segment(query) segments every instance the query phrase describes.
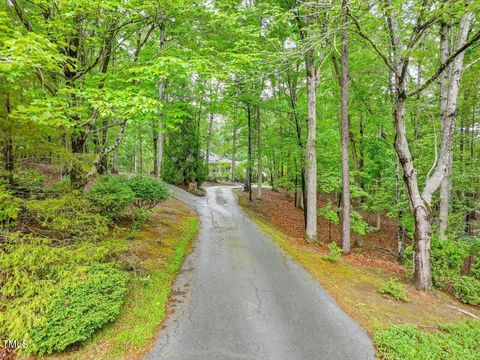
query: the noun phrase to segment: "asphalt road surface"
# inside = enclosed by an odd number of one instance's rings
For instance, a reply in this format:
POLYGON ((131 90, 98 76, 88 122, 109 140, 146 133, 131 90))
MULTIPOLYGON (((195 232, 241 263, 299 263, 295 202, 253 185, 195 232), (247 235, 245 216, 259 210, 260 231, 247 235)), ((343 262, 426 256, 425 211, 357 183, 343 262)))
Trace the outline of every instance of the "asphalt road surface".
POLYGON ((280 250, 239 208, 231 186, 208 187, 206 198, 195 197, 182 190, 174 188, 175 197, 196 209, 200 214, 201 227, 198 240, 192 253, 186 260, 174 287, 175 308, 145 359, 180 360, 228 360, 235 359, 296 360, 375 359, 373 345, 367 333, 339 307, 315 279, 280 250))

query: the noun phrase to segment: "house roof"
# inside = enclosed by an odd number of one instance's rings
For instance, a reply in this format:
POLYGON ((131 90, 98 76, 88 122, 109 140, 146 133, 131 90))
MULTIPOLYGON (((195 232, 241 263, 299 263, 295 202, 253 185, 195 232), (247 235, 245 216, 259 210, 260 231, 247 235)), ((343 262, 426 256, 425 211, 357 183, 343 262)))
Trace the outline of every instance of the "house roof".
POLYGON ((209 158, 209 164, 220 163, 231 163, 231 159, 212 153, 210 153, 209 158))

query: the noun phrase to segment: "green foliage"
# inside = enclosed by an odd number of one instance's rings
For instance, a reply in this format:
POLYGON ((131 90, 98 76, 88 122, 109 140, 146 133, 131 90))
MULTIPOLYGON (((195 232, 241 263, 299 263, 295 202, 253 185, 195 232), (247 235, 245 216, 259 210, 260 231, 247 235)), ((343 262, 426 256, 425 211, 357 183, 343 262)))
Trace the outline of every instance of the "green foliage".
POLYGON ((69 177, 64 177, 58 182, 53 183, 50 187, 50 191, 53 195, 57 196, 61 196, 67 194, 71 192, 71 182, 69 177))
POLYGON ((143 207, 148 209, 152 208, 162 201, 166 200, 170 197, 170 193, 164 182, 158 179, 153 177, 140 175, 136 175, 128 180, 127 184, 133 192, 135 197, 134 203, 138 207, 143 207))
POLYGON ((468 304, 475 305, 480 305, 480 280, 470 276, 461 276, 455 279, 453 283, 455 296, 463 302, 468 304))
POLYGON ((461 323, 444 325, 440 326, 438 332, 429 333, 420 331, 413 325, 393 325, 386 329, 375 334, 374 337, 380 357, 386 360, 431 360, 435 359, 452 360, 476 360, 480 351, 480 321, 467 321, 461 323))
POLYGON ((45 187, 45 176, 41 174, 41 172, 37 170, 23 169, 15 174, 14 182, 18 190, 22 192, 27 192, 33 194, 39 193, 44 191, 45 187))
POLYGON ((145 222, 147 222, 151 215, 149 210, 142 208, 138 208, 133 211, 132 218, 132 227, 133 231, 140 230, 142 226, 145 222))
POLYGON ((339 224, 340 219, 337 211, 332 209, 332 203, 330 200, 327 205, 327 207, 317 209, 317 215, 320 216, 325 219, 331 223, 336 225, 339 224))
POLYGON ((405 287, 398 279, 394 278, 390 278, 387 282, 382 285, 378 290, 379 293, 386 297, 391 297, 397 300, 402 300, 400 301, 408 302, 409 300, 407 291, 405 287))
POLYGON ((328 261, 334 263, 339 261, 343 252, 341 248, 334 242, 331 242, 328 246, 330 253, 327 255, 322 256, 323 259, 328 261))
POLYGON ((282 178, 277 178, 274 182, 274 188, 279 189, 281 189, 289 191, 294 191, 295 187, 295 186, 292 180, 288 177, 280 177, 282 178))
POLYGON ((88 240, 98 240, 107 235, 108 232, 107 219, 99 214, 89 212, 91 205, 87 199, 77 192, 72 193, 56 198, 41 200, 31 200, 26 203, 27 216, 38 222, 40 226, 47 230, 53 232, 52 237, 59 237, 63 239, 88 240))
POLYGON ((320 178, 319 179, 319 186, 322 191, 326 193, 337 193, 341 191, 341 186, 342 182, 340 177, 339 174, 330 172, 324 175, 320 178))
POLYGON ((127 291, 125 275, 120 271, 104 265, 94 265, 85 275, 86 279, 80 278, 65 283, 59 291, 53 296, 51 305, 46 312, 42 321, 31 330, 31 346, 27 351, 41 355, 63 350, 70 345, 84 341, 90 338, 95 331, 114 319, 119 315, 123 301, 127 291))
POLYGON ((121 176, 103 176, 100 180, 90 191, 90 198, 93 204, 102 215, 113 221, 118 219, 124 216, 129 205, 130 205, 134 202, 136 194, 129 185, 126 178, 121 176))
POLYGON ((360 235, 366 235, 367 232, 370 231, 370 226, 369 228, 368 224, 363 218, 357 211, 351 211, 350 218, 352 231, 360 235))
MULTIPOLYGON (((92 280, 97 281, 104 280, 97 265, 103 263, 109 263, 113 265, 112 258, 126 249, 124 244, 116 240, 108 240, 94 243, 83 242, 65 246, 54 245, 50 239, 34 237, 16 232, 11 234, 4 242, 0 244, 0 281, 3 285, 0 289, 0 334, 6 338, 31 340, 32 329, 42 327, 47 321, 45 317, 54 302, 58 299, 63 290, 69 288, 75 284, 80 285, 93 271, 92 280)), ((71 318, 66 323, 57 323, 49 322, 50 331, 55 332, 53 326, 64 327, 69 323, 83 320, 71 318)), ((109 293, 103 293, 104 297, 100 299, 101 293, 97 297, 98 302, 109 302, 109 293)), ((103 264, 101 268, 107 274, 112 273, 103 264)), ((36 347, 32 346, 27 351, 38 351, 38 341, 36 347)), ((57 341, 62 342, 61 335, 57 341)), ((80 297, 77 301, 84 301, 80 297)))
POLYGON ((15 221, 17 218, 20 211, 20 201, 15 197, 4 187, 0 185, 0 230, 2 229, 11 227, 15 225, 15 221))
MULTIPOLYGON (((448 291, 462 302, 478 305, 480 302, 480 280, 478 277, 478 250, 479 240, 468 241, 440 240, 434 236, 431 243, 431 254, 432 276, 433 284, 438 288, 448 291), (474 262, 468 274, 463 274, 465 260, 471 256, 474 262)), ((407 256, 407 267, 411 269, 412 248, 408 247, 406 252, 407 256)))
POLYGON ((205 163, 202 155, 199 135, 198 130, 199 125, 198 120, 193 115, 194 110, 190 104, 178 104, 175 110, 179 115, 176 119, 176 124, 175 131, 171 133, 168 144, 165 149, 165 158, 163 174, 165 180, 175 184, 186 184, 195 180, 199 186, 208 178, 208 167, 205 163))

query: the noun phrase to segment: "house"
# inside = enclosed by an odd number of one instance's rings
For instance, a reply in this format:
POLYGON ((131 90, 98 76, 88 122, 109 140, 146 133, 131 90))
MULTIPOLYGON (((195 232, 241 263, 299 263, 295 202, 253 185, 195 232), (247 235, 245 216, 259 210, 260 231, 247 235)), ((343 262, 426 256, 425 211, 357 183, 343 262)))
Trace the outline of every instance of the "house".
POLYGON ((225 157, 220 156, 210 152, 208 164, 209 166, 209 180, 231 180, 231 172, 232 160, 225 157))

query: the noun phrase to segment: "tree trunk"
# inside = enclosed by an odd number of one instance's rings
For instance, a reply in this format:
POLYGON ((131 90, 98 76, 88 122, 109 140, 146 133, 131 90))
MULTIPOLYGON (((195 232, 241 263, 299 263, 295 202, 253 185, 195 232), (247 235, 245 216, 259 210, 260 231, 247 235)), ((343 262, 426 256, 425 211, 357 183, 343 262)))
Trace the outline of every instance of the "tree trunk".
MULTIPOLYGON (((462 52, 444 72, 441 77, 441 104, 442 132, 447 131, 453 131, 453 129, 458 110, 458 98, 463 65, 464 52, 462 52), (452 130, 448 129, 450 126, 452 130)), ((447 169, 440 186, 439 227, 439 237, 443 240, 447 239, 448 218, 449 212, 449 205, 451 194, 451 179, 453 160, 453 142, 450 135, 450 140, 446 148, 447 154, 447 169)), ((462 47, 466 42, 468 34, 473 17, 472 13, 466 13, 463 17, 460 23, 457 44, 457 48, 462 47)), ((451 40, 449 34, 450 27, 442 23, 441 34, 441 59, 443 64, 450 55, 448 44, 451 40)))
POLYGON ((307 174, 306 178, 307 190, 306 203, 307 213, 306 236, 306 241, 310 243, 317 241, 317 179, 316 146, 316 71, 314 61, 314 53, 313 49, 309 49, 306 55, 307 90, 308 108, 307 145, 306 143, 307 153, 306 161, 307 167, 307 174))
POLYGON ((395 135, 395 146, 398 157, 403 170, 403 175, 407 191, 414 218, 415 229, 414 244, 414 283, 417 290, 430 292, 432 284, 430 260, 431 218, 429 205, 424 200, 421 195, 418 186, 417 175, 408 144, 404 119, 405 108, 403 86, 397 87, 395 97, 394 114, 396 134, 395 135))
POLYGON ((85 137, 86 136, 82 133, 78 134, 71 135, 71 148, 73 155, 73 162, 69 172, 71 185, 74 189, 78 190, 83 188, 87 181, 86 177, 79 162, 81 162, 81 155, 84 151, 85 137))
POLYGON ((137 169, 137 142, 138 141, 134 140, 133 151, 133 173, 135 173, 136 174, 138 170, 137 169))
POLYGON ((348 0, 342 0, 342 7, 344 12, 343 19, 342 42, 342 53, 341 96, 341 109, 342 161, 342 187, 343 191, 342 222, 342 246, 343 252, 347 254, 350 253, 350 185, 349 162, 349 81, 348 52, 348 36, 347 31, 348 17, 347 12, 348 0))
MULTIPOLYGON (((155 177, 160 178, 162 177, 163 156, 164 152, 164 139, 165 135, 164 128, 164 114, 162 108, 163 104, 160 104, 158 108, 157 114, 158 118, 157 125, 157 135, 154 140, 155 141, 154 164, 154 171, 155 177)), ((157 97, 159 102, 164 101, 165 99, 165 95, 166 79, 158 79, 157 84, 157 97)), ((162 23, 160 26, 160 36, 159 47, 161 53, 164 50, 166 41, 165 30, 165 25, 162 23)))
POLYGON ((115 148, 114 152, 113 153, 113 162, 111 172, 113 174, 117 174, 119 173, 118 164, 118 148, 115 148))
POLYGON ((261 113, 260 108, 261 107, 257 106, 257 173, 258 171, 257 178, 257 188, 256 199, 262 199, 263 174, 262 161, 262 140, 261 138, 262 134, 261 113))
POLYGON ((248 184, 249 200, 252 201, 252 175, 253 169, 252 148, 252 143, 251 114, 251 110, 250 105, 247 105, 247 109, 248 129, 248 159, 247 174, 248 184))
POLYGON ((213 113, 210 113, 209 118, 208 132, 207 136, 206 153, 205 158, 205 162, 207 165, 208 167, 209 161, 211 144, 211 140, 213 127, 213 123, 214 117, 213 113))
POLYGON ((139 170, 140 174, 143 174, 144 169, 143 164, 143 137, 141 133, 140 132, 139 139, 139 170))
POLYGON ((232 142, 232 152, 231 171, 231 181, 235 183, 235 176, 236 160, 237 140, 237 133, 238 129, 237 126, 236 119, 234 119, 234 124, 232 142))
POLYGON ((9 124, 8 117, 11 111, 11 107, 10 98, 7 93, 5 101, 6 115, 6 123, 8 128, 6 132, 6 139, 4 147, 4 164, 5 170, 7 174, 9 184, 13 186, 14 180, 14 176, 13 176, 15 160, 14 157, 14 152, 13 139, 11 134, 11 130, 9 124))

